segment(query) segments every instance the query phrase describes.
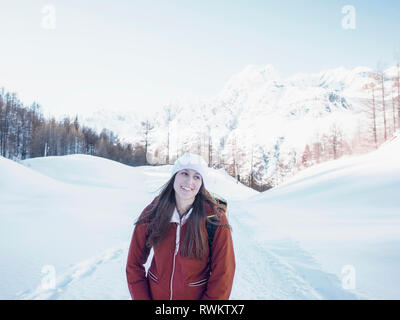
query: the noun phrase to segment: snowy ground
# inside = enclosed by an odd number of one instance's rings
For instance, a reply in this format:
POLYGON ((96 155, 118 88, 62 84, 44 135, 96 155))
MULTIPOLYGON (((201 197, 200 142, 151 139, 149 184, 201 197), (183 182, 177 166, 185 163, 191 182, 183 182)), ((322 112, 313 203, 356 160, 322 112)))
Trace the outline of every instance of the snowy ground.
MULTIPOLYGON (((277 188, 260 194, 237 183, 223 171, 214 170, 209 189, 229 200, 228 216, 232 226, 237 266, 231 299, 400 299, 400 198, 400 161, 400 139, 395 139, 369 155, 341 159, 309 168, 277 188)), ((27 160, 20 164, 0 157, 0 252, 2 259, 0 266, 0 299, 130 299, 125 276, 126 257, 135 219, 168 178, 172 166, 132 168, 106 159, 82 155, 40 158, 27 160)))

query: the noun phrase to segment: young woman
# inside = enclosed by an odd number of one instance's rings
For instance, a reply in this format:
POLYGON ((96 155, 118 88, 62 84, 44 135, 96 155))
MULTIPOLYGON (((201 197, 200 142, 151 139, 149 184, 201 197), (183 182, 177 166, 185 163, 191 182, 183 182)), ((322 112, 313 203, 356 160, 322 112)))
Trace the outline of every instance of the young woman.
POLYGON ((207 163, 198 155, 188 153, 177 159, 174 165, 171 178, 164 186, 159 195, 144 209, 136 223, 131 242, 127 261, 126 272, 129 289, 132 299, 173 299, 184 300, 211 299, 216 300, 229 298, 232 286, 235 269, 235 260, 231 232, 224 210, 210 195, 205 188, 207 180, 207 163), (147 276, 144 267, 152 247, 154 251, 154 255, 147 276), (211 241, 208 230, 210 225, 214 225, 214 233, 211 241))

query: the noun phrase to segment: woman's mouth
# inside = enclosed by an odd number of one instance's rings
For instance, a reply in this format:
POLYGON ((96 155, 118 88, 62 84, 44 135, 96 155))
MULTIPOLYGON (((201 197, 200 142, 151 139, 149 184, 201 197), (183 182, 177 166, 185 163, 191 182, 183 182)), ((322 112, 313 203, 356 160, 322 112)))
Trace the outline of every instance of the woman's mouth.
POLYGON ((192 191, 194 190, 188 187, 181 186, 181 189, 186 192, 192 191))

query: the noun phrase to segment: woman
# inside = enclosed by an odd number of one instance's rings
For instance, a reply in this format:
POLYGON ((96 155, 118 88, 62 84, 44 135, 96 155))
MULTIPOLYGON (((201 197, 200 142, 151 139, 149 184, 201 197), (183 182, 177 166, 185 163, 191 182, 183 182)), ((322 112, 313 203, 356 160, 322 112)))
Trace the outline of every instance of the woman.
POLYGON ((235 268, 235 260, 233 246, 229 224, 223 210, 210 195, 205 188, 208 168, 204 160, 198 155, 186 153, 175 162, 170 180, 164 186, 160 194, 143 210, 136 224, 130 245, 126 269, 128 285, 132 299, 176 299, 181 300, 188 299, 192 300, 203 299, 228 299, 231 291, 235 268), (155 253, 146 277, 144 265, 147 259, 152 246, 155 253), (207 227, 210 223, 216 225, 215 233, 209 243, 207 227))

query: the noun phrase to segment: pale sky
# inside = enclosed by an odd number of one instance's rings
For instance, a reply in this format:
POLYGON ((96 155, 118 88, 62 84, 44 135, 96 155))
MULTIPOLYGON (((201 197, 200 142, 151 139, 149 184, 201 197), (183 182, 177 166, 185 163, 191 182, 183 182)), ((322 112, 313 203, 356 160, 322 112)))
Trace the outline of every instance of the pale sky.
POLYGON ((316 72, 341 66, 352 68, 359 66, 375 67, 379 61, 389 66, 394 64, 395 51, 400 49, 400 1, 356 1, 322 0, 264 1, 238 0, 168 1, 96 0, 88 1, 66 0, 60 1, 2 0, 0 10, 0 86, 17 94, 26 106, 34 100, 41 104, 46 115, 56 115, 81 113, 88 114, 98 109, 150 110, 180 98, 193 99, 205 99, 215 96, 223 87, 230 77, 244 69, 248 64, 259 65, 272 64, 284 77, 300 72, 316 72), (343 29, 342 19, 347 15, 341 12, 344 5, 352 5, 355 10, 355 29, 343 29))

